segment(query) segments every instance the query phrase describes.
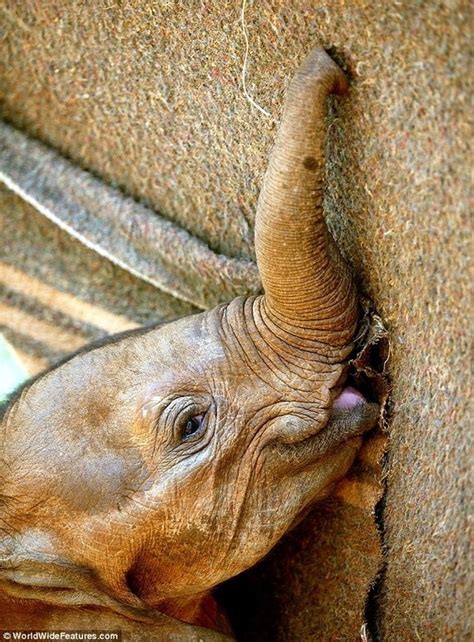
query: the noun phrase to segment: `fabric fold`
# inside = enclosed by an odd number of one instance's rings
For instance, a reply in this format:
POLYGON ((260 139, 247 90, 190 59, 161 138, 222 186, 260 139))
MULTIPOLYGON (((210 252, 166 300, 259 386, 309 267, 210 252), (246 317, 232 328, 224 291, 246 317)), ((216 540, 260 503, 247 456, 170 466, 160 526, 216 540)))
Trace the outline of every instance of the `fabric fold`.
POLYGON ((44 144, 30 138, 6 123, 0 123, 0 182, 85 245, 139 278, 180 299, 205 310, 239 296, 258 292, 261 287, 256 264, 250 261, 226 256, 212 251, 206 244, 183 229, 89 173, 81 169, 44 144))

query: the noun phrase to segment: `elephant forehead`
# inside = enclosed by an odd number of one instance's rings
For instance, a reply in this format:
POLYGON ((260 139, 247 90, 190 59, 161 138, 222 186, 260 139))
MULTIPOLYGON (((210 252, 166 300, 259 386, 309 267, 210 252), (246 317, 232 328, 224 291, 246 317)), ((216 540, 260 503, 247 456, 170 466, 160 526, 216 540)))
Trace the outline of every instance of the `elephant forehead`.
MULTIPOLYGON (((225 357, 225 350, 220 336, 216 314, 212 310, 211 312, 188 317, 169 324, 143 339, 154 341, 154 352, 159 358, 162 365, 175 369, 178 363, 186 363, 193 364, 201 362, 209 365, 215 362, 221 362, 225 357)), ((147 359, 146 353, 143 358, 147 359)))

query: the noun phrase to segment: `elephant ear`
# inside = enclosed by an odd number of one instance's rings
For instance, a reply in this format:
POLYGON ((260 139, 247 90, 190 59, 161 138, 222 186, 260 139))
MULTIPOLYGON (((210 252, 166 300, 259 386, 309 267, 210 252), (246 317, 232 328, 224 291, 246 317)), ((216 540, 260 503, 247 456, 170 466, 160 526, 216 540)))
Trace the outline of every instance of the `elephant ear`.
POLYGON ((325 134, 325 108, 327 95, 332 92, 342 94, 347 91, 347 82, 342 71, 323 49, 317 48, 310 53, 296 73, 289 87, 281 123, 271 156, 258 203, 256 219, 256 248, 257 260, 264 289, 267 314, 272 321, 294 335, 316 340, 333 347, 345 346, 351 340, 357 323, 357 298, 351 275, 326 226, 322 211, 325 134))
POLYGON ((156 639, 172 639, 178 642, 197 642, 204 639, 210 642, 224 642, 232 639, 219 632, 186 623, 172 618, 155 609, 149 608, 125 586, 119 597, 98 581, 91 569, 82 568, 62 559, 34 555, 30 557, 22 557, 21 561, 2 558, 0 565, 0 591, 14 600, 32 600, 54 606, 77 608, 95 607, 124 617, 124 629, 130 621, 147 625, 146 630, 156 634, 156 639), (149 625, 154 625, 151 630, 149 625))

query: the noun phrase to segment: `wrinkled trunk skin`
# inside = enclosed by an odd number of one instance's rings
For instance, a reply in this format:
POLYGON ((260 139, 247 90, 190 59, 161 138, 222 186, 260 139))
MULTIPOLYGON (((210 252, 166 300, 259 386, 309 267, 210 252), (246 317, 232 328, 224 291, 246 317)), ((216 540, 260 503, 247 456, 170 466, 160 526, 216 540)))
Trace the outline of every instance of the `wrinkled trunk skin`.
POLYGON ((348 269, 327 229, 322 212, 325 130, 325 105, 328 94, 332 92, 342 94, 347 91, 347 82, 341 70, 321 48, 315 48, 301 65, 289 87, 283 116, 258 203, 255 234, 257 259, 266 297, 266 307, 269 318, 293 334, 337 347, 346 345, 352 338, 357 320, 357 303, 355 289, 348 269))

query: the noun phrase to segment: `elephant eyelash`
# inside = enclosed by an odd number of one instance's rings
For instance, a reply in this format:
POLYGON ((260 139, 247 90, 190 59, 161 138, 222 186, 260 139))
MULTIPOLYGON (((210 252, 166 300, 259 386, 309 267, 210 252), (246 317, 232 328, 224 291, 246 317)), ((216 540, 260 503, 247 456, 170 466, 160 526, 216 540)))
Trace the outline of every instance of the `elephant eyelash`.
POLYGON ((166 450, 175 450, 183 456, 191 455, 207 447, 212 439, 214 423, 211 419, 213 415, 212 409, 216 410, 216 403, 210 395, 186 396, 175 396, 162 400, 161 409, 154 409, 157 415, 153 423, 156 443, 158 439, 166 450))
POLYGON ((206 413, 200 413, 198 414, 194 414, 186 418, 180 422, 179 435, 181 443, 186 442, 199 437, 204 431, 206 427, 206 413))
MULTIPOLYGON (((185 400, 181 399, 180 402, 181 407, 171 420, 173 424, 174 443, 184 447, 194 445, 201 444, 202 438, 205 434, 209 423, 208 418, 209 405, 201 400, 191 399, 186 399, 186 404, 181 403, 185 400)), ((203 447, 207 444, 202 444, 203 447)))

